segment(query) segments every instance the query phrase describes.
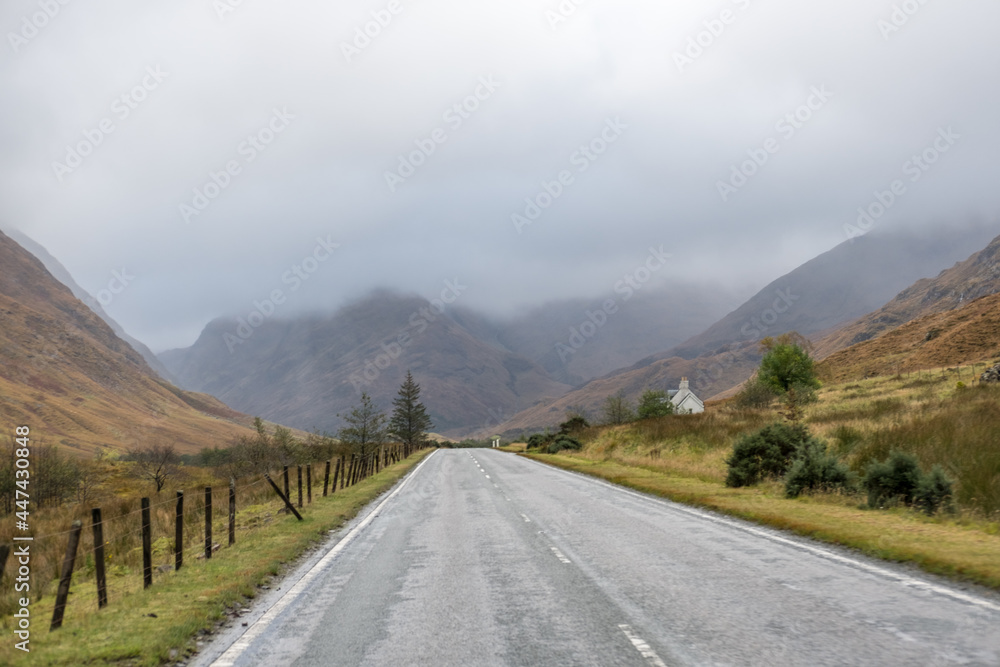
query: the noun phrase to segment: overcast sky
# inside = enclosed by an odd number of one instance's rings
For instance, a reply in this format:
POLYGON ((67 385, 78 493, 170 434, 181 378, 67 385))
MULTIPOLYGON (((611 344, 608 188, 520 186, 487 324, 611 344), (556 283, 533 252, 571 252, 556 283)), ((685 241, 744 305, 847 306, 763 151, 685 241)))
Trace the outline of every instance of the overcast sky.
POLYGON ((156 351, 191 344, 207 321, 224 314, 245 315, 277 289, 285 297, 275 316, 333 307, 380 285, 436 296, 450 279, 466 284, 462 304, 502 315, 556 297, 609 295, 615 282, 644 263, 652 246, 673 256, 652 282, 717 281, 750 291, 846 239, 848 225, 898 178, 902 187, 874 226, 919 226, 971 219, 998 220, 1000 160, 1000 5, 994 1, 854 0, 823 4, 798 0, 639 1, 409 0, 326 3, 304 0, 175 0, 134 3, 93 0, 7 0, 0 11, 4 42, 0 56, 0 225, 19 229, 47 247, 91 294, 104 290, 109 314, 156 351), (908 162, 926 151, 933 164, 908 162))

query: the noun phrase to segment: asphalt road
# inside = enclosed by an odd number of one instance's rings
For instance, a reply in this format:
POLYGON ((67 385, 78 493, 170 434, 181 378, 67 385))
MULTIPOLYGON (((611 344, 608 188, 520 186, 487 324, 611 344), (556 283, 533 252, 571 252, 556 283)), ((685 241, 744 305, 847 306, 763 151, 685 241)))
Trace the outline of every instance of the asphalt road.
POLYGON ((647 496, 493 450, 442 450, 431 455, 389 496, 330 539, 330 544, 284 581, 281 589, 259 602, 253 613, 219 636, 195 661, 201 665, 424 665, 428 666, 553 665, 810 665, 1000 665, 1000 600, 988 592, 958 587, 844 551, 647 496))

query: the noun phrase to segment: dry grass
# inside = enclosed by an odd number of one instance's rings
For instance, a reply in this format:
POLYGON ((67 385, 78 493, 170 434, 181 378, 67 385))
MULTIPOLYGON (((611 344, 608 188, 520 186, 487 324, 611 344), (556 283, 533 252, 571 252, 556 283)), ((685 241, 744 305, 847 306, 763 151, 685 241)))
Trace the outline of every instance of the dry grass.
MULTIPOLYGON (((361 508, 400 479, 430 450, 424 450, 349 488, 323 499, 314 492, 314 503, 302 513, 306 521, 298 522, 289 516, 275 514, 279 504, 269 497, 256 505, 246 505, 237 519, 244 529, 238 535, 235 547, 223 547, 208 561, 195 557, 201 547, 197 542, 185 556, 185 566, 180 572, 156 572, 152 588, 142 590, 141 569, 122 578, 124 583, 111 587, 109 606, 98 612, 94 582, 85 569, 74 575, 72 594, 62 630, 47 632, 54 602, 51 594, 32 604, 31 654, 24 654, 13 648, 13 640, 0 644, 0 664, 37 665, 159 665, 192 650, 196 634, 213 627, 228 608, 239 607, 256 594, 256 588, 333 530, 355 515, 361 508)), ((3 633, 12 638, 10 615, 2 620, 3 633)), ((224 522, 216 527, 221 543, 226 544, 224 522)), ((161 555, 154 562, 172 561, 172 555, 161 555)))
POLYGON ((621 426, 589 429, 580 435, 585 447, 580 452, 538 458, 630 486, 856 548, 880 557, 917 563, 930 571, 967 578, 999 588, 1000 582, 1000 387, 973 384, 972 368, 939 369, 893 377, 879 377, 827 386, 820 390, 817 402, 805 408, 804 422, 856 471, 862 472, 870 461, 885 459, 894 448, 914 454, 925 469, 940 464, 956 482, 956 513, 929 518, 903 508, 886 511, 862 510, 862 495, 814 495, 795 500, 784 499, 782 485, 776 482, 749 489, 727 489, 724 485, 727 458, 736 438, 782 418, 776 409, 757 411, 738 410, 727 402, 702 415, 668 417, 621 426), (971 386, 959 388, 959 380, 971 386))

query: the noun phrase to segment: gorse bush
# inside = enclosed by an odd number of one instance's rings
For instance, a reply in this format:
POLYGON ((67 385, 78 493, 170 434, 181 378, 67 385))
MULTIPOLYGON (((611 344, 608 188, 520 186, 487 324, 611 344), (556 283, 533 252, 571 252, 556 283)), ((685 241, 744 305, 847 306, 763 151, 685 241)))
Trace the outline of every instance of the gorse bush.
POLYGON ((942 508, 950 509, 953 495, 952 482, 940 466, 935 465, 930 472, 922 477, 918 485, 914 500, 914 506, 931 516, 942 508))
POLYGON ((855 476, 845 463, 839 461, 836 456, 830 454, 826 444, 814 438, 810 438, 800 446, 785 478, 785 495, 790 498, 798 497, 803 491, 851 491, 855 486, 855 476))
POLYGON ((804 426, 782 423, 777 423, 766 426, 755 433, 742 436, 734 445, 732 455, 725 460, 728 467, 726 486, 737 487, 753 485, 764 479, 782 477, 787 471, 798 448, 811 438, 808 431, 804 426))
POLYGON ((922 475, 916 456, 895 450, 886 461, 873 463, 868 466, 865 475, 864 486, 868 494, 868 503, 870 507, 878 507, 894 502, 900 502, 907 505, 912 505, 922 475))
POLYGON ((554 441, 555 437, 554 435, 546 432, 547 433, 536 433, 530 436, 527 442, 527 449, 541 449, 545 448, 554 441))
POLYGON ((547 447, 546 451, 551 454, 554 454, 564 450, 568 450, 579 451, 582 447, 582 443, 574 437, 566 435, 558 435, 547 447))
POLYGON ((900 503, 917 508, 928 514, 933 514, 942 508, 950 507, 953 494, 953 484, 940 466, 934 466, 930 472, 925 474, 920 468, 915 456, 894 449, 886 461, 873 463, 869 465, 865 475, 864 486, 868 494, 868 505, 873 508, 895 503, 900 503))

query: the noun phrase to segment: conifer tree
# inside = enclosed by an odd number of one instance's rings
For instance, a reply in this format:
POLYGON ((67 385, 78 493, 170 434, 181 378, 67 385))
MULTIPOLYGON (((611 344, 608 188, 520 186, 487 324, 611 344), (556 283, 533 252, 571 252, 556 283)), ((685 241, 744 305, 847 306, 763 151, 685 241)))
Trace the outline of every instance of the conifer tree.
POLYGON ((409 450, 421 446, 426 440, 427 431, 433 426, 424 406, 419 400, 420 392, 420 386, 413 380, 412 373, 408 371, 405 379, 398 392, 397 398, 393 400, 393 413, 390 420, 389 433, 407 446, 409 450))
POLYGON ((362 456, 368 455, 384 443, 386 435, 386 415, 374 403, 368 394, 363 392, 361 398, 361 404, 349 412, 344 418, 346 425, 338 430, 337 437, 341 442, 349 445, 352 451, 362 456))

